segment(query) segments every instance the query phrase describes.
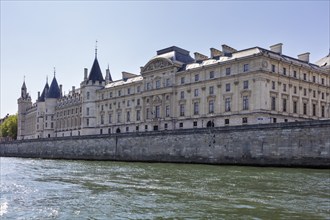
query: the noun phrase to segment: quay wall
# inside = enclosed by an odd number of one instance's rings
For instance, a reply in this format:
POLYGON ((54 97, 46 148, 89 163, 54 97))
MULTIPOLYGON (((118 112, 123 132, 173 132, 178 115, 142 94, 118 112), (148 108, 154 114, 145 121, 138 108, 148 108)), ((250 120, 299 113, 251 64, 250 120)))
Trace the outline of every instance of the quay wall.
POLYGON ((309 167, 330 168, 330 120, 268 124, 222 127, 182 130, 116 134, 106 135, 64 137, 6 142, 0 143, 0 157, 20 157, 54 159, 110 160, 115 161, 167 162, 188 163, 224 164, 237 165, 278 166, 309 167))

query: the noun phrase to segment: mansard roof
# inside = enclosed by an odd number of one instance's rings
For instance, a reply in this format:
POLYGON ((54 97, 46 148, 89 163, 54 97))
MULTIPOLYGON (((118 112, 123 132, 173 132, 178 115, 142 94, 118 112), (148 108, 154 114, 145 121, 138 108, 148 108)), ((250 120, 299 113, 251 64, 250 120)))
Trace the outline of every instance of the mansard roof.
POLYGON ((59 87, 56 79, 54 75, 54 77, 52 81, 51 85, 47 94, 46 98, 60 98, 61 94, 60 89, 59 87))
POLYGON ((42 102, 44 102, 46 97, 49 90, 49 86, 47 81, 44 87, 43 91, 40 97, 39 97, 37 101, 42 102))
POLYGON ((95 57, 95 59, 89 75, 88 80, 97 81, 104 81, 104 79, 98 62, 97 57, 95 57))

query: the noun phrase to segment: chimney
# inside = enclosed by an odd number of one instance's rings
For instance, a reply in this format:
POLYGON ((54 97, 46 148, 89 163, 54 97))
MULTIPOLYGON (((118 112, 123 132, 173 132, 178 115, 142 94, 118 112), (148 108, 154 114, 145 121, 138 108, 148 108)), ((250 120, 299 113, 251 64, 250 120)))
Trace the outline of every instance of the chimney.
POLYGON ((76 93, 75 92, 75 86, 72 86, 72 94, 76 93))
POLYGON ((222 45, 222 50, 225 56, 226 55, 230 55, 235 52, 237 51, 237 50, 225 44, 222 45))
POLYGON ((60 84, 60 94, 61 98, 63 93, 62 92, 62 84, 60 84))
POLYGON ((88 69, 86 68, 84 68, 84 80, 87 80, 88 73, 88 69))
POLYGON ((282 45, 284 44, 281 43, 280 43, 270 46, 270 50, 273 52, 280 54, 282 54, 282 45))
POLYGON ((196 52, 194 53, 195 59, 196 62, 200 62, 204 60, 208 59, 208 57, 200 53, 196 52))
POLYGON ((311 53, 308 52, 298 55, 298 59, 304 62, 307 62, 308 64, 309 60, 309 56, 310 54, 311 53))
POLYGON ((40 91, 38 91, 38 100, 40 97, 40 91))
POLYGON ((210 48, 210 52, 211 58, 220 57, 222 55, 223 55, 221 51, 214 48, 210 48))

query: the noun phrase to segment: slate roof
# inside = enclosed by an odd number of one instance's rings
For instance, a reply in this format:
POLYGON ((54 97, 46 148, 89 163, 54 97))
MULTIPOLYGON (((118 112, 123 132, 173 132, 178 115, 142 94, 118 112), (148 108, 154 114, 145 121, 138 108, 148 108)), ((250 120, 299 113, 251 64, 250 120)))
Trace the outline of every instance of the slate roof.
POLYGON ((88 80, 97 81, 104 81, 104 79, 97 59, 95 56, 95 59, 89 75, 88 78, 88 80))
POLYGON ((59 87, 56 79, 54 75, 54 77, 52 81, 51 85, 48 91, 46 98, 60 98, 61 94, 60 89, 59 87))
POLYGON ((169 59, 173 61, 178 61, 182 63, 182 64, 186 64, 194 62, 194 59, 189 55, 189 51, 183 49, 176 46, 171 46, 173 47, 170 47, 160 50, 157 51, 157 55, 152 59, 157 58, 159 58, 160 57, 169 59))
POLYGON ((41 95, 38 99, 39 102, 44 102, 46 97, 49 90, 49 86, 47 81, 46 84, 41 95))

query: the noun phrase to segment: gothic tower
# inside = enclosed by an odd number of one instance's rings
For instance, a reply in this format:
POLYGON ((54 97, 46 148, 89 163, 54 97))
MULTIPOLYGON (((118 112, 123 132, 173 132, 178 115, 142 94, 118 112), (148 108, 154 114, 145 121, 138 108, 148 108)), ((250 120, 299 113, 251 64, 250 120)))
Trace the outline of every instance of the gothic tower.
POLYGON ((23 138, 25 134, 25 118, 26 112, 28 108, 32 107, 32 103, 30 95, 27 92, 27 88, 25 82, 25 78, 22 86, 21 89, 21 95, 19 99, 18 100, 18 124, 17 139, 23 139, 23 138))

